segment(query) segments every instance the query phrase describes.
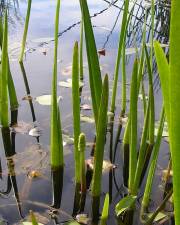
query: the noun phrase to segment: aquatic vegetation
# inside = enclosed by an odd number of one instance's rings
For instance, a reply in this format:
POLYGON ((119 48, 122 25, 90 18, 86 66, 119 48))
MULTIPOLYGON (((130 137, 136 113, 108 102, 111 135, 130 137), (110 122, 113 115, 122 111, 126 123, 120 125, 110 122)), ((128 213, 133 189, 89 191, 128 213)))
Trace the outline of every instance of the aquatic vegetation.
POLYGON ((21 51, 19 59, 19 62, 22 62, 23 60, 25 48, 27 36, 28 29, 30 16, 31 10, 31 6, 32 0, 28 0, 28 3, 27 10, 25 23, 23 37, 22 42, 21 51))
POLYGON ((61 127, 61 120, 59 107, 57 101, 57 63, 58 43, 58 32, 59 22, 60 0, 57 0, 56 12, 55 23, 55 37, 54 56, 53 76, 52 82, 52 86, 51 111, 51 138, 50 142, 51 148, 51 166, 56 169, 56 168, 65 166, 64 165, 63 148, 63 143, 61 127))
MULTIPOLYGON (((79 0, 81 21, 72 26, 80 25, 80 44, 76 41, 73 49, 72 64, 60 72, 60 74, 73 77, 63 80, 58 78, 59 69, 65 61, 58 59, 59 46, 58 39, 62 34, 59 30, 59 23, 61 0, 56 0, 56 9, 54 38, 40 38, 33 41, 41 48, 50 41, 54 44, 53 76, 46 78, 52 80, 51 94, 36 94, 36 98, 32 97, 23 62, 31 9, 31 0, 28 3, 21 52, 19 60, 26 91, 23 104, 29 103, 33 120, 33 124, 17 121, 17 114, 11 118, 11 125, 9 125, 9 111, 17 111, 18 103, 8 57, 8 31, 7 10, 5 10, 4 25, 0 22, 0 44, 2 49, 1 53, 0 76, 0 114, 2 137, 7 167, 4 171, 0 165, 0 177, 7 175, 7 191, 0 192, 0 196, 8 195, 13 187, 13 189, 20 217, 23 218, 16 179, 16 175, 25 175, 26 179, 22 189, 22 199, 33 208, 37 206, 48 210, 49 218, 56 224, 86 224, 91 221, 103 225, 111 223, 110 212, 116 214, 118 223, 133 224, 133 214, 137 212, 136 219, 147 225, 171 219, 175 216, 175 223, 178 225, 180 220, 179 163, 179 114, 180 103, 178 103, 180 82, 178 78, 180 69, 177 57, 180 53, 178 30, 180 28, 178 23, 180 6, 179 2, 175 0, 172 4, 171 35, 170 44, 159 43, 155 40, 157 30, 160 26, 156 20, 158 8, 158 4, 153 1, 145 8, 135 1, 124 0, 118 44, 113 80, 111 80, 111 75, 105 75, 102 82, 102 71, 109 69, 101 67, 101 56, 109 56, 106 44, 98 50, 93 27, 100 27, 92 23, 90 13, 87 0, 79 0), (50 147, 50 153, 40 147, 41 139, 44 135, 37 122, 33 105, 34 101, 50 107, 35 106, 51 110, 50 119, 50 147), (48 194, 45 185, 42 189, 42 195, 48 195, 47 199, 51 197, 52 206, 39 202, 34 202, 27 199, 32 182, 26 194, 26 181, 35 180, 33 188, 38 192, 38 178, 43 178, 43 182, 49 181, 42 171, 46 174, 50 171, 51 190, 48 194), (161 169, 158 159, 160 154, 164 125, 167 121, 171 156, 166 156, 167 170, 161 169), (23 153, 16 153, 15 144, 15 135, 28 134, 23 138, 30 138, 38 143, 39 147, 30 150, 26 149, 23 153), (163 103, 156 108, 156 95, 155 88, 157 63, 163 97, 163 103), (150 207, 154 181, 158 173, 163 180, 158 188, 159 199, 154 203, 155 207, 150 207), (61 210, 61 203, 68 205, 72 204, 72 216, 61 210), (88 62, 89 78, 85 76, 84 66, 86 58, 88 62), (162 48, 170 48, 170 57, 169 61, 162 48), (62 191, 68 191, 68 202, 61 202, 66 197, 62 191), (59 222, 60 213, 69 218, 59 222), (91 216, 85 213, 91 203, 91 216), (100 218, 101 202, 104 198, 104 204, 100 218), (116 153, 120 150, 124 158, 122 163, 121 156, 116 153), (174 204, 175 209, 171 212, 165 209, 171 208, 174 204), (138 19, 138 11, 142 11, 142 17, 138 19), (66 106, 71 112, 66 116, 66 106), (160 122, 155 122, 155 116, 160 118, 160 122), (63 98, 61 103, 58 87, 63 98), (158 115, 162 104, 162 115, 158 115), (74 204, 70 198, 74 193, 74 204), (120 72, 122 76, 121 83, 119 81, 120 72), (90 154, 85 148, 92 150, 90 154), (75 192, 72 194, 72 184, 75 192), (73 170, 74 177, 70 176, 73 170), (65 124, 67 119, 70 124, 65 124), (106 196, 102 197, 105 190, 106 196), (86 56, 82 53, 86 50, 86 56), (48 162, 50 156, 50 168, 48 162), (138 201, 139 207, 135 207, 138 201), (163 170, 166 174, 164 179, 163 170), (128 69, 127 63, 131 65, 128 69)), ((23 224, 40 224, 31 210, 30 214, 32 222, 23 222, 23 224)), ((119 12, 113 28, 103 28, 108 33, 107 40, 112 34, 120 14, 119 12)), ((43 119, 43 131, 48 134, 49 118, 43 119)), ((104 11, 108 10, 111 6, 121 9, 116 1, 103 1, 110 5, 104 11)), ((45 57, 41 54, 48 62, 51 57, 51 49, 45 57)), ((166 146, 166 152, 161 154, 166 154, 169 149, 166 146)), ((32 46, 31 53, 36 50, 32 46)))

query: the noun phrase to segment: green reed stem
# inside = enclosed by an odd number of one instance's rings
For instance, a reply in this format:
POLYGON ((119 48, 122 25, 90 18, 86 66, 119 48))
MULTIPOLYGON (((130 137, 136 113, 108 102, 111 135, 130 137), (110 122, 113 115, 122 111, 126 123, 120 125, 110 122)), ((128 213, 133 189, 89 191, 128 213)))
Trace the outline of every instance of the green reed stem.
POLYGON ((83 22, 83 17, 82 15, 81 21, 81 25, 80 40, 80 60, 79 65, 80 63, 79 67, 80 65, 80 79, 83 80, 84 73, 83 66, 83 46, 84 34, 84 30, 83 25, 84 27, 83 22))
POLYGON ((38 225, 38 223, 34 214, 33 211, 30 210, 30 216, 32 224, 33 225, 38 225))
POLYGON ((129 0, 125 0, 124 3, 124 10, 122 22, 120 34, 119 39, 118 50, 116 62, 114 75, 113 90, 111 102, 111 107, 110 111, 114 113, 115 107, 116 98, 117 88, 118 78, 119 74, 119 70, 121 58, 122 51, 123 45, 125 39, 126 31, 127 20, 128 16, 129 0))
POLYGON ((1 82, 1 96, 0 94, 1 100, 0 98, 1 104, 1 116, 0 114, 1 120, 1 124, 3 127, 7 127, 9 126, 8 109, 8 29, 7 14, 7 10, 5 13, 4 23, 4 27, 2 48, 1 63, 2 67, 1 82))
POLYGON ((94 170, 92 182, 92 196, 95 197, 99 197, 101 193, 101 184, 102 170, 104 151, 105 139, 106 135, 107 121, 108 101, 109 92, 108 75, 106 75, 104 79, 102 92, 101 101, 99 109, 99 119, 98 121, 96 143, 94 158, 94 170))
POLYGON ((134 180, 137 163, 137 104, 138 100, 137 89, 137 79, 138 67, 138 63, 137 58, 134 63, 132 77, 131 85, 130 102, 130 144, 129 171, 129 190, 131 194, 134 194, 134 180))
POLYGON ((57 0, 56 10, 55 25, 55 37, 54 56, 53 76, 52 83, 52 96, 51 103, 52 101, 51 108, 51 138, 50 142, 51 150, 51 166, 56 169, 60 167, 63 167, 64 162, 63 155, 63 143, 62 139, 61 122, 60 111, 58 107, 57 100, 57 61, 58 41, 58 34, 59 20, 60 4, 60 0, 57 0))
POLYGON ((100 225, 106 225, 107 220, 109 215, 109 194, 107 193, 105 197, 103 208, 101 218, 100 225))
POLYGON ((148 131, 149 119, 150 107, 150 103, 149 101, 148 106, 146 112, 145 118, 144 121, 144 125, 142 133, 140 146, 138 158, 136 171, 135 176, 134 182, 135 192, 137 194, 140 181, 145 162, 144 161, 146 154, 147 145, 148 131))
POLYGON ((91 93, 93 108, 94 116, 95 118, 96 128, 97 130, 98 118, 98 109, 100 104, 102 88, 102 83, 100 67, 99 62, 96 45, 94 35, 90 17, 89 11, 87 3, 87 0, 79 0, 80 2, 81 10, 83 18, 84 28, 86 44, 87 54, 89 69, 89 76, 91 93))
POLYGON ((147 180, 143 197, 142 204, 142 208, 144 209, 148 207, 150 199, 151 189, 152 191, 153 180, 156 168, 160 147, 162 136, 163 129, 164 125, 165 117, 164 109, 163 107, 161 114, 160 124, 158 130, 158 132, 155 144, 153 150, 151 159, 150 166, 148 174, 147 180))
POLYGON ((81 185, 81 192, 84 193, 86 192, 86 181, 85 166, 85 153, 86 141, 85 134, 83 133, 81 133, 79 137, 78 150, 79 148, 80 156, 80 169, 81 185))
POLYGON ((80 183, 80 153, 78 149, 78 145, 80 132, 80 105, 79 86, 79 57, 78 42, 76 42, 74 46, 73 58, 72 75, 72 94, 73 112, 74 138, 74 149, 75 167, 75 181, 76 183, 80 183))
POLYGON ((20 62, 24 61, 23 60, 25 48, 27 36, 28 29, 30 16, 31 8, 31 6, 32 0, 28 0, 27 12, 26 15, 25 24, 23 36, 21 50, 19 61, 20 62))

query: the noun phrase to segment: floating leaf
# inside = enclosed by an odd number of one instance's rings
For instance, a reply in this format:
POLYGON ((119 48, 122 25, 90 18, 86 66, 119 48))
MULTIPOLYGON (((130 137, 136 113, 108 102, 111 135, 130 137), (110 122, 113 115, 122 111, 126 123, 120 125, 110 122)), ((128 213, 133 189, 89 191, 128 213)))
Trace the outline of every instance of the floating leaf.
POLYGON ((101 49, 99 50, 98 51, 99 55, 105 56, 106 54, 106 50, 105 49, 101 49))
POLYGON ((117 216, 119 216, 127 210, 132 207, 135 202, 135 201, 137 197, 135 196, 130 195, 128 196, 127 196, 120 200, 118 204, 116 206, 115 211, 117 216))
POLYGON ((86 104, 84 104, 80 106, 82 110, 91 110, 92 109, 90 105, 86 104))
POLYGON ((89 223, 87 222, 91 219, 89 219, 87 214, 78 214, 76 217, 77 222, 81 224, 85 224, 85 225, 89 223))
POLYGON ((23 121, 17 121, 19 122, 11 127, 12 131, 12 132, 24 134, 28 134, 29 132, 33 127, 33 125, 29 123, 27 123, 23 121))
POLYGON ((32 128, 29 132, 29 135, 34 137, 38 137, 41 136, 42 132, 42 130, 38 127, 34 127, 36 128, 32 128))
POLYGON ((71 75, 72 73, 72 65, 68 66, 62 70, 62 75, 67 76, 71 75))
MULTIPOLYGON (((35 98, 35 102, 36 101, 41 105, 45 105, 50 106, 51 104, 51 95, 41 95, 43 96, 39 96, 35 98)), ((62 98, 62 96, 58 96, 57 101, 58 103, 62 98)))
POLYGON ((33 98, 29 95, 25 96, 21 99, 24 100, 31 101, 33 98))
POLYGON ((95 121, 93 117, 89 117, 81 114, 81 122, 94 123, 95 121))
MULTIPOLYGON (((105 160, 103 160, 103 166, 102 164, 103 169, 102 167, 102 172, 105 172, 111 169, 113 169, 117 167, 109 161, 105 160)), ((87 159, 86 162, 86 163, 91 170, 95 169, 94 168, 94 158, 89 158, 91 159, 87 159)))
MULTIPOLYGON (((60 81, 58 84, 59 86, 67 88, 72 88, 72 79, 67 79, 67 81, 60 81)), ((84 85, 84 83, 83 82, 79 82, 79 88, 83 87, 84 85)))
POLYGON ((73 138, 66 134, 63 134, 63 144, 66 144, 63 146, 68 145, 73 145, 74 143, 74 138, 73 138))

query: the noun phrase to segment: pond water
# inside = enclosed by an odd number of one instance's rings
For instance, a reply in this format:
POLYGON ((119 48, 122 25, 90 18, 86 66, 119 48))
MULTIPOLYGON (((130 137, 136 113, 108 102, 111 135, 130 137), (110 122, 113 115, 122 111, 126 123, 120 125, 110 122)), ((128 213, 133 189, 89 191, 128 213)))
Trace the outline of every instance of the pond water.
MULTIPOLYGON (((26 0, 11 0, 7 3, 8 8, 9 26, 9 53, 11 70, 15 85, 19 102, 18 115, 18 126, 11 127, 11 138, 14 144, 14 156, 8 161, 6 160, 2 136, 0 140, 1 177, 0 184, 0 213, 4 224, 20 224, 20 221, 28 216, 29 210, 33 210, 42 224, 57 224, 72 219, 74 196, 74 167, 72 137, 73 137, 71 96, 71 88, 67 88, 58 86, 58 95, 63 97, 60 101, 60 105, 65 146, 64 151, 65 158, 64 179, 62 191, 61 207, 57 219, 52 216, 51 206, 53 198, 52 191, 53 190, 49 160, 50 126, 50 106, 39 103, 37 96, 51 95, 51 83, 53 67, 54 27, 54 23, 56 0, 40 0, 32 1, 32 7, 27 42, 27 46, 24 63, 24 68, 19 65, 18 60, 26 12, 27 4, 26 0), (30 96, 33 98, 28 100, 26 96, 30 96)), ((119 36, 119 32, 121 25, 123 1, 118 1, 113 5, 103 0, 89 0, 88 2, 96 39, 97 49, 105 49, 107 55, 99 57, 103 76, 107 72, 110 77, 110 84, 112 87, 113 76, 119 36)), ((71 77, 71 72, 72 54, 74 42, 80 40, 80 23, 81 17, 80 12, 79 1, 75 0, 68 1, 61 0, 61 8, 59 30, 58 69, 58 82, 65 81, 71 77)), ((102 194, 101 205, 106 192, 112 193, 112 200, 108 224, 117 224, 114 209, 115 204, 121 199, 124 191, 122 173, 123 164, 121 146, 119 141, 115 162, 116 168, 112 170, 105 170, 103 177, 102 194)), ((144 21, 144 7, 147 7, 147 2, 138 2, 135 6, 127 40, 127 81, 128 85, 130 81, 135 50, 135 46, 139 47, 142 39, 142 29, 144 21)), ((156 38, 162 42, 160 43, 168 44, 169 22, 169 8, 157 4, 156 10, 155 33, 156 38)), ((88 68, 85 50, 84 52, 84 85, 81 96, 81 103, 87 110, 82 108, 81 113, 89 118, 93 116, 90 109, 91 103, 88 79, 88 68)), ((86 159, 91 158, 91 151, 95 133, 94 128, 94 123, 90 119, 90 122, 82 122, 81 128, 87 137, 88 146, 86 152, 86 159)), ((164 139, 162 142, 160 158, 158 165, 157 174, 161 174, 161 168, 166 168, 169 157, 168 152, 168 144, 164 139)), ((154 78, 154 87, 156 95, 156 120, 159 120, 162 98, 158 79, 154 78)), ((162 200, 162 194, 160 188, 156 188, 160 183, 160 176, 156 176, 154 183, 153 196, 155 196, 156 204, 162 200)), ((114 132, 117 132, 118 115, 121 102, 121 95, 118 89, 117 102, 117 109, 114 132)), ((90 209, 91 197, 90 192, 88 192, 84 212, 90 216, 90 209)), ((109 161, 109 141, 105 147, 105 159, 109 161)), ((150 19, 149 11, 147 22, 147 30, 149 29, 150 19)), ((121 85, 121 75, 118 84, 119 89, 121 85)), ((139 112, 139 119, 144 111, 139 112)), ((147 42, 149 42, 149 35, 147 35, 147 42)), ((110 86, 110 95, 113 90, 110 86)), ((108 133, 107 137, 108 141, 110 137, 108 133)), ((126 89, 129 90, 129 84, 126 89)))

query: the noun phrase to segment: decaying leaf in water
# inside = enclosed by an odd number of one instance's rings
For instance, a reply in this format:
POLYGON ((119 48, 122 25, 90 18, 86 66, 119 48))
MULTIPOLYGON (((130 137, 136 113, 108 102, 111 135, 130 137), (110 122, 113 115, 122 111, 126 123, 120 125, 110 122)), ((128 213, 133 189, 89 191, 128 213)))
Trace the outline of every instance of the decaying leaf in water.
MULTIPOLYGON (((18 153, 11 157, 11 160, 15 166, 15 171, 16 175, 23 174, 27 174, 31 171, 39 171, 43 169, 46 169, 49 165, 49 157, 48 152, 47 152, 38 145, 33 145, 26 149, 25 148, 24 152, 18 153)), ((8 169, 3 173, 8 174, 9 172, 9 171, 8 169)))
POLYGON ((32 128, 29 132, 29 135, 35 137, 37 137, 41 136, 42 132, 42 129, 38 127, 34 127, 36 128, 32 128))
MULTIPOLYGON (((105 172, 111 169, 115 169, 117 167, 109 161, 105 160, 103 160, 103 165, 102 172, 105 172)), ((86 162, 86 163, 89 168, 93 170, 94 168, 94 158, 89 158, 91 159, 87 159, 86 162)))
POLYGON ((21 99, 23 100, 32 101, 34 99, 29 95, 25 96, 21 99))
POLYGON ((14 125, 11 127, 12 131, 12 132, 24 134, 28 134, 31 129, 33 129, 33 124, 27 123, 23 121, 17 121, 19 122, 15 125, 14 125))
POLYGON ((67 66, 67 67, 63 69, 61 73, 63 74, 61 75, 68 76, 72 74, 72 65, 71 65, 67 66))
POLYGON ((86 104, 84 104, 80 106, 82 110, 91 110, 92 109, 90 105, 86 104))
POLYGON ((93 117, 89 117, 81 114, 80 117, 81 122, 94 123, 95 122, 93 117))
POLYGON ((120 120, 121 125, 124 127, 126 127, 128 121, 128 117, 121 117, 120 120))
MULTIPOLYGON (((72 88, 72 79, 67 79, 66 81, 62 81, 58 82, 58 85, 62 87, 68 88, 72 88)), ((83 82, 79 82, 79 88, 83 87, 84 85, 84 83, 83 82)))
MULTIPOLYGON (((39 96, 35 98, 35 101, 39 103, 41 105, 50 106, 51 104, 51 95, 41 95, 43 96, 39 96)), ((60 102, 58 101, 62 100, 62 96, 58 96, 57 98, 57 102, 60 102)))
POLYGON ((42 173, 36 170, 31 170, 33 171, 28 172, 28 176, 30 179, 42 177, 42 173))
POLYGON ((98 51, 99 55, 105 56, 106 54, 106 50, 105 49, 101 49, 99 50, 98 51))
POLYGON ((63 143, 64 147, 66 145, 73 145, 74 143, 74 138, 73 138, 66 134, 63 134, 63 143))
POLYGON ((81 224, 86 224, 84 225, 88 224, 88 223, 90 219, 89 219, 87 214, 78 214, 76 217, 77 222, 81 224))

